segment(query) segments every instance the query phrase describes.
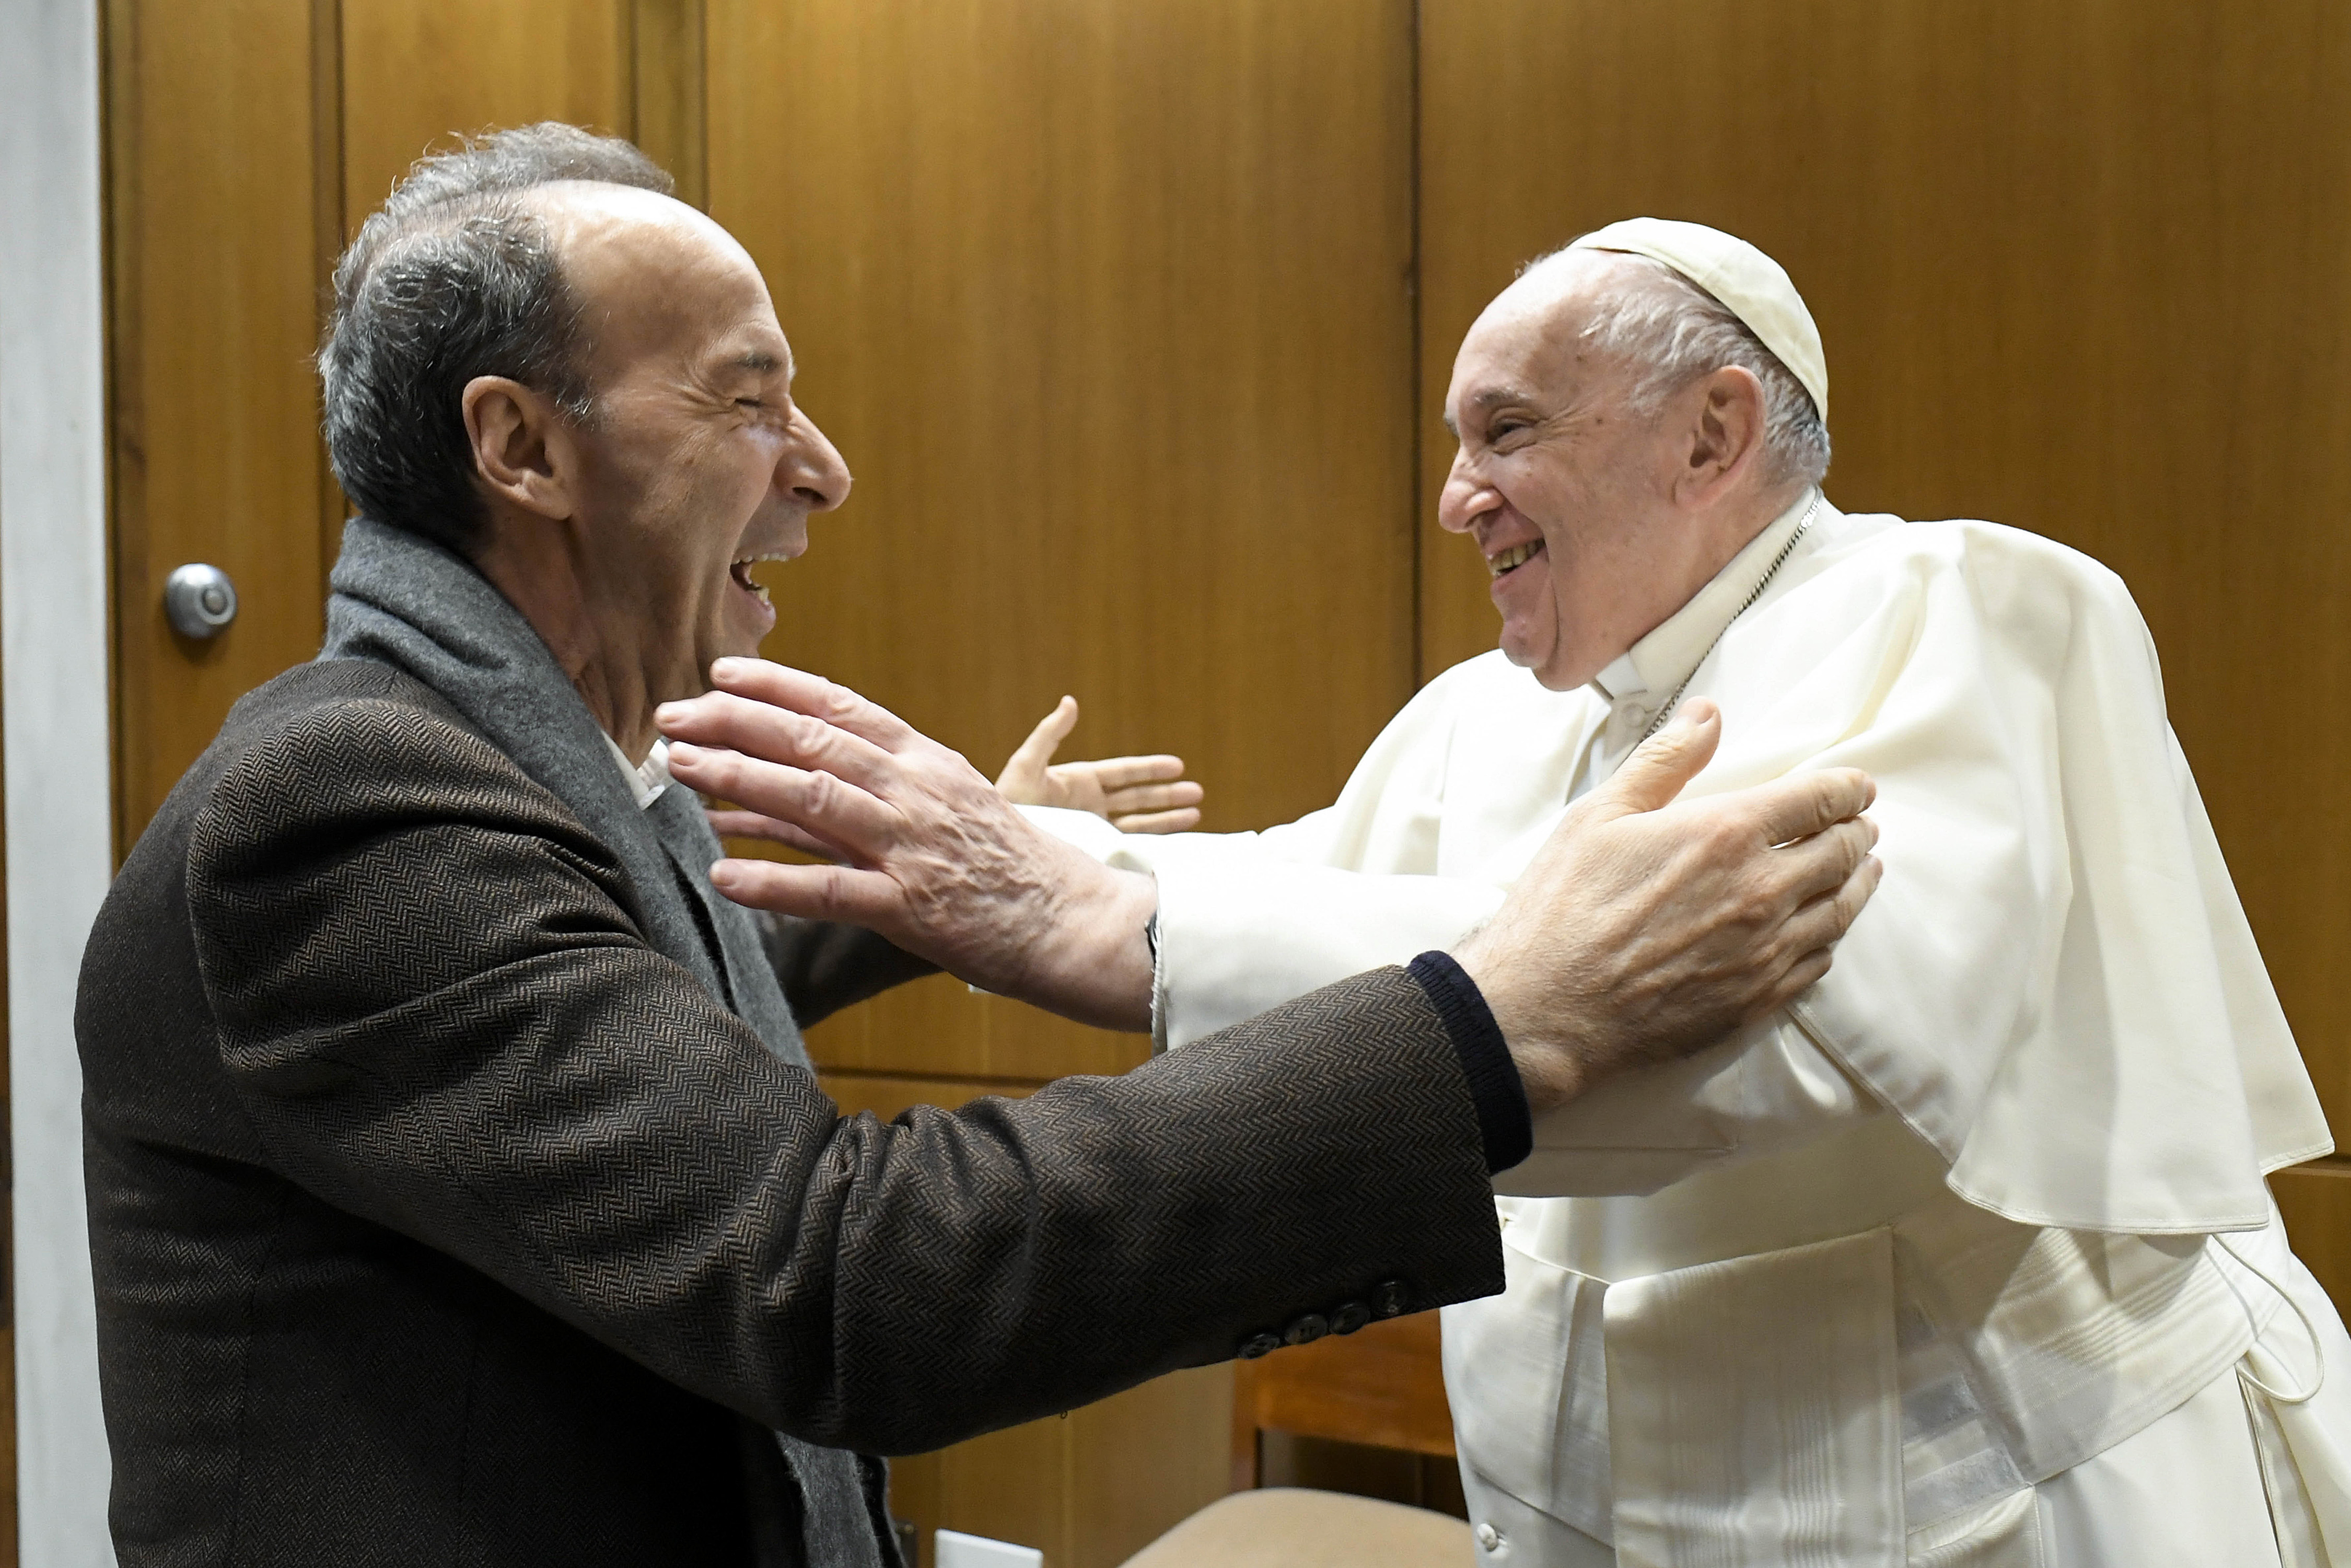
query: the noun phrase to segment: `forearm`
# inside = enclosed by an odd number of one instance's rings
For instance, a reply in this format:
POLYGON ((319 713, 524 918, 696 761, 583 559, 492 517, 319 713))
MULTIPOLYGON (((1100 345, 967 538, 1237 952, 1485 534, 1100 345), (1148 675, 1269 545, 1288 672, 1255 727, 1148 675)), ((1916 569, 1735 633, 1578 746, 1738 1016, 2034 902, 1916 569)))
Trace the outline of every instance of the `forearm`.
MULTIPOLYGON (((453 1258, 683 1387, 811 1438, 872 1449, 916 1450, 1091 1398, 1176 1365, 1233 1355, 1244 1343, 1356 1301, 1413 1311, 1499 1288, 1487 1142, 1462 1053, 1426 990, 1400 970, 1362 976, 1119 1079, 1064 1079, 1029 1100, 844 1120, 807 1071, 784 1062, 680 966, 648 947, 628 912, 629 884, 603 849, 507 762, 461 735, 371 712, 259 747, 221 784, 192 832, 186 893, 220 1066, 269 1168, 334 1207, 453 1258), (349 790, 292 789, 329 740, 349 790)), ((1140 899, 1113 900, 1093 916, 1146 915, 1140 899)))
POLYGON ((1308 1313, 1329 1319, 1351 1302, 1414 1312, 1498 1290, 1501 1270, 1486 1160, 1455 1048, 1417 983, 1394 969, 1353 979, 1119 1079, 1065 1079, 1025 1101, 985 1101, 955 1114, 921 1109, 886 1128, 861 1118, 841 1133, 869 1178, 840 1192, 838 1318, 857 1343, 841 1346, 843 1425, 824 1439, 895 1452, 924 1449, 1002 1423, 1067 1409, 1173 1367, 1229 1358, 1262 1334, 1282 1335, 1308 1313))
POLYGON ((1015 981, 1004 992, 1040 1008, 1100 1027, 1143 1033, 1151 1030, 1155 967, 1148 933, 1159 901, 1155 883, 1147 875, 1100 866, 1070 851, 1084 868, 1060 880, 1034 907, 1033 925, 1015 981))
POLYGON ((329 1202, 452 1254, 676 1383, 786 1431, 868 1451, 914 1452, 1091 1400, 1171 1368, 1232 1356, 1253 1339, 1360 1301, 1415 1312, 1500 1286, 1486 1154, 1457 1048, 1418 984, 1394 969, 1356 978, 1118 1079, 1069 1078, 1024 1101, 984 1100, 954 1113, 920 1107, 892 1124, 837 1116, 807 1076, 777 1061, 727 1014, 700 1005, 656 959, 601 954, 503 1017, 485 995, 449 998, 439 1029, 430 1004, 302 1041, 231 1050, 253 1116, 287 1174, 329 1202))
POLYGON ((1159 1027, 1168 1046, 1179 1047, 1343 977, 1384 965, 1404 964, 1430 948, 1447 948, 1491 914, 1504 896, 1500 886, 1462 879, 1372 874, 1241 852, 1167 854, 1157 859, 1161 985, 1159 1027))

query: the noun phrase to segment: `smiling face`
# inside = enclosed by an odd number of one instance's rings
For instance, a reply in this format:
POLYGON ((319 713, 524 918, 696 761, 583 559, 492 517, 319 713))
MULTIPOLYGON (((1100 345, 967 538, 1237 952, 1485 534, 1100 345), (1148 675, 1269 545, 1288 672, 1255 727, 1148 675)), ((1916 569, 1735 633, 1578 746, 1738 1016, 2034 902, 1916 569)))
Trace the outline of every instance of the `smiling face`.
POLYGON ((1758 510, 1754 454, 1718 445, 1720 398, 1743 395, 1735 371, 1699 380, 1652 410, 1635 407, 1635 367, 1583 341, 1584 329, 1613 289, 1638 286, 1639 274, 1612 253, 1567 251, 1531 269, 1493 301, 1470 329, 1458 355, 1445 414, 1459 447, 1439 502, 1440 526, 1472 538, 1488 565, 1504 653, 1552 690, 1567 690, 1590 679, 1688 600, 1773 514, 1758 510))
POLYGON ((571 491, 573 567, 600 639, 610 648, 633 648, 649 704, 701 694, 715 658, 755 654, 776 614, 748 570, 753 561, 792 559, 807 549, 809 514, 839 506, 852 481, 839 453, 792 401, 792 355, 757 266, 730 235, 693 208, 647 192, 602 185, 550 187, 542 210, 588 323, 596 415, 575 433, 580 480, 571 491))

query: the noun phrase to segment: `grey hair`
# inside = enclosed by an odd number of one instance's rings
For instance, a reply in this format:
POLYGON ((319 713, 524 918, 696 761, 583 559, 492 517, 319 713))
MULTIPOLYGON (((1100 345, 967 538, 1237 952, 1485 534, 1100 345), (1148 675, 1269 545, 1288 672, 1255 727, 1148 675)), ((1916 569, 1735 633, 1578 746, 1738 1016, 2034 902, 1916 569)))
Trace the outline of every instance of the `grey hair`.
POLYGON ((593 181, 673 193, 672 178, 632 144, 554 121, 486 134, 416 163, 360 230, 334 269, 334 311, 316 362, 322 379, 325 434, 334 476, 360 513, 467 553, 487 518, 462 413, 463 389, 476 376, 505 376, 548 395, 572 421, 590 423, 596 407, 581 309, 567 282, 547 227, 525 199, 531 188, 564 181, 593 181))
MULTIPOLYGON (((1701 377, 1729 365, 1753 373, 1761 387, 1765 413, 1764 446, 1774 482, 1818 485, 1828 472, 1832 453, 1830 435, 1808 390, 1733 311, 1683 275, 1652 258, 1629 253, 1605 253, 1634 268, 1633 284, 1603 294, 1582 334, 1583 342, 1631 363, 1635 379, 1628 401, 1638 414, 1654 415, 1668 398, 1701 377)), ((1520 276, 1568 253, 1562 248, 1530 262, 1520 276)))

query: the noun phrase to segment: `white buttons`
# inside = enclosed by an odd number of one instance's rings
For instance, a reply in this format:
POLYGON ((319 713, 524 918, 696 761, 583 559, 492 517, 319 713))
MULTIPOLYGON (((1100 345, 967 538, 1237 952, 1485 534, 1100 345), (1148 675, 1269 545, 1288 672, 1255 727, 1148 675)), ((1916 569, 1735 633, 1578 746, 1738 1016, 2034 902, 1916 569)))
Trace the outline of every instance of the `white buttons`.
POLYGON ((1481 1551, 1490 1553, 1499 1552, 1504 1542, 1504 1536, 1489 1522, 1480 1521, 1475 1528, 1473 1535, 1481 1551))

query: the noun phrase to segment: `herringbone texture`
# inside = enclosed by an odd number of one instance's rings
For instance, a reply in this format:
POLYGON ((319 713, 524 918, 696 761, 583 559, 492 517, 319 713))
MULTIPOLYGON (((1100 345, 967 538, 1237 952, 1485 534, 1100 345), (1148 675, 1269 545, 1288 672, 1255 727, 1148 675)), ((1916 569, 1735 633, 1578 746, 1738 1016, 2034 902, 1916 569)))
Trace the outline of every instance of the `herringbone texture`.
POLYGON ((292 673, 247 699, 140 842, 103 912, 85 964, 80 1017, 104 1390, 117 1466, 114 1519, 124 1563, 747 1563, 778 1478, 758 1426, 871 1452, 912 1452, 1089 1400, 1168 1368, 1228 1356, 1247 1335, 1400 1278, 1421 1307, 1499 1289, 1501 1272, 1476 1121, 1453 1049, 1416 983, 1395 969, 1355 978, 1117 1080, 1068 1079, 1029 1099, 850 1120, 637 936, 626 880, 561 805, 400 675, 329 664, 292 673))

